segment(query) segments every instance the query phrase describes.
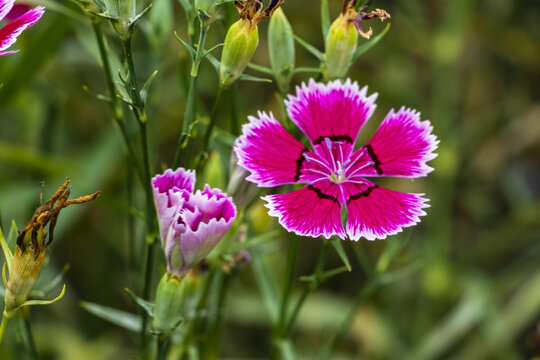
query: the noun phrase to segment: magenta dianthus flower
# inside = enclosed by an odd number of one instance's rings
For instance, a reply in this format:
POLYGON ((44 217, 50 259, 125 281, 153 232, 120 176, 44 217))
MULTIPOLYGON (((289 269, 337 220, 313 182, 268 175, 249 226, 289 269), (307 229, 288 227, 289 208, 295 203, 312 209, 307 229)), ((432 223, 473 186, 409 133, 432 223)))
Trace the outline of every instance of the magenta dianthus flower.
MULTIPOLYGON (((31 26, 40 19, 44 12, 44 7, 40 6, 24 13, 0 29, 0 55, 5 55, 14 53, 18 51, 4 51, 16 42, 17 37, 26 29, 31 26)), ((15 0, 0 0, 0 21, 2 21, 10 12, 14 6, 15 0)))
POLYGON ((366 179, 370 177, 390 176, 411 178, 424 177, 433 169, 425 164, 437 155, 433 153, 438 143, 429 121, 421 121, 419 112, 409 109, 391 110, 371 140, 360 149, 354 150, 354 144, 360 129, 374 112, 377 93, 367 97, 367 87, 360 89, 357 83, 349 80, 342 84, 339 80, 326 84, 312 81, 297 88, 296 96, 289 95, 286 105, 290 118, 306 135, 312 144, 310 150, 289 134, 271 114, 259 112, 258 117, 250 117, 250 123, 243 125, 243 132, 233 147, 241 165, 252 174, 246 178, 262 187, 272 187, 284 184, 307 184, 294 192, 263 197, 271 215, 277 217, 283 228, 302 236, 331 238, 334 234, 343 239, 347 236, 356 241, 363 237, 369 240, 383 239, 419 222, 419 216, 426 215, 422 209, 428 207, 424 194, 403 193, 384 188, 366 179), (344 228, 340 216, 342 208, 347 209, 348 217, 344 228))
POLYGON ((179 168, 175 171, 167 169, 163 174, 155 176, 152 180, 153 193, 159 222, 162 245, 167 259, 168 272, 180 276, 186 273, 209 254, 225 234, 231 226, 236 216, 236 208, 231 198, 218 189, 212 189, 207 185, 201 190, 194 192, 195 180, 195 171, 179 168))

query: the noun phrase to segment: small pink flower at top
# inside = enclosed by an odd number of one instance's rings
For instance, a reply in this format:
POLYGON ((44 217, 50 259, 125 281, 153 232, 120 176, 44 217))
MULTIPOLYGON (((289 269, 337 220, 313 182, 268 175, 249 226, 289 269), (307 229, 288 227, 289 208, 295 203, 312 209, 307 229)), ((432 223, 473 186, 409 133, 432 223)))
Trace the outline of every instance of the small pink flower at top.
POLYGON ((326 238, 336 235, 343 239, 347 236, 356 241, 363 237, 369 240, 383 239, 419 222, 419 216, 426 215, 422 209, 428 206, 423 195, 391 191, 366 179, 370 177, 389 176, 411 178, 424 177, 433 169, 425 164, 437 155, 433 153, 438 144, 429 121, 421 121, 419 112, 409 109, 391 110, 371 140, 364 146, 355 151, 354 144, 360 129, 374 113, 376 94, 367 97, 367 87, 360 89, 357 83, 348 80, 344 83, 337 81, 324 84, 311 80, 308 85, 303 84, 296 89, 296 96, 289 95, 286 105, 290 118, 305 134, 311 142, 311 150, 290 135, 274 117, 261 112, 243 127, 243 133, 237 140, 234 147, 240 165, 252 174, 246 178, 262 187, 272 187, 284 184, 307 184, 296 191, 263 197, 272 216, 276 216, 283 228, 302 236, 318 237, 322 235, 326 238), (346 209, 348 216, 345 227, 341 220, 341 209, 346 209))
MULTIPOLYGON (((39 6, 22 14, 0 29, 0 55, 5 55, 14 53, 18 51, 5 51, 16 42, 17 37, 26 29, 31 26, 40 19, 44 12, 44 7, 39 6)), ((5 18, 10 18, 6 15, 14 8, 14 0, 0 0, 0 22, 5 18)))
POLYGON ((207 256, 219 242, 231 226, 236 216, 236 208, 231 198, 218 189, 211 189, 207 184, 203 190, 194 191, 195 181, 195 171, 179 168, 174 171, 168 169, 163 174, 155 176, 152 180, 153 193, 159 222, 162 245, 166 255, 168 272, 175 275, 182 276, 207 256))

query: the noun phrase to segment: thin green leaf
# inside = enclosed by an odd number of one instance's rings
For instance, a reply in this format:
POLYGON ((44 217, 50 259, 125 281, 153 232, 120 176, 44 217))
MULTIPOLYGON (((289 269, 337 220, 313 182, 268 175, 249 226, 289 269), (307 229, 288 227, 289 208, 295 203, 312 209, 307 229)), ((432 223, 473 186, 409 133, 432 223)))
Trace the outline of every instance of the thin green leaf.
POLYGON ((297 359, 296 354, 295 356, 294 348, 290 339, 283 339, 279 341, 278 346, 280 350, 283 359, 286 360, 293 360, 297 359))
POLYGON ((271 83, 273 81, 270 79, 257 77, 255 76, 244 74, 242 74, 238 79, 238 80, 243 81, 263 82, 271 83))
POLYGON ((212 55, 210 54, 209 53, 206 57, 214 68, 218 74, 219 76, 220 70, 220 66, 221 68, 220 61, 212 55))
POLYGON ((187 14, 191 14, 193 11, 193 7, 189 1, 187 0, 178 0, 181 5, 184 9, 184 10, 187 14))
POLYGON ((137 304, 138 305, 144 310, 145 310, 147 314, 151 317, 155 316, 154 315, 154 311, 155 305, 141 298, 134 293, 129 289, 125 287, 125 290, 137 304))
POLYGON ((14 252, 16 247, 16 240, 18 236, 19 233, 15 220, 12 220, 12 223, 10 231, 8 235, 7 242, 8 245, 11 251, 14 252))
POLYGON ((8 244, 5 239, 0 228, 0 244, 2 248, 3 254, 4 252, 4 257, 6 260, 6 261, 8 268, 11 268, 12 258, 13 260, 13 255, 10 249, 9 248, 8 244))
POLYGON ((220 43, 215 45, 209 49, 204 51, 201 57, 201 60, 207 56, 213 51, 218 48, 224 45, 224 43, 220 43))
POLYGON ((319 61, 323 61, 323 53, 307 42, 296 35, 291 33, 287 33, 291 36, 302 46, 318 59, 319 61))
POLYGON ((265 260, 260 251, 253 249, 252 254, 251 265, 265 305, 270 316, 270 319, 273 324, 278 320, 278 311, 279 307, 277 294, 278 294, 277 288, 274 280, 265 261, 265 260))
POLYGON ((276 230, 274 231, 268 232, 241 243, 237 243, 233 244, 230 248, 230 253, 236 253, 242 250, 244 250, 263 244, 273 241, 277 241, 277 236, 280 232, 276 230))
POLYGON ((342 240, 336 237, 335 237, 330 240, 330 243, 334 248, 346 267, 348 271, 351 271, 352 269, 350 262, 342 244, 342 240))
POLYGON ((55 276, 55 278, 50 282, 46 285, 41 288, 41 291, 45 294, 49 293, 61 283, 62 283, 68 270, 69 270, 70 266, 69 264, 65 264, 61 272, 55 276))
POLYGON ((337 268, 324 272, 322 278, 324 280, 326 280, 342 273, 351 271, 349 267, 345 266, 344 266, 337 268))
POLYGON ((249 63, 248 66, 250 68, 265 74, 269 75, 273 75, 275 73, 269 68, 264 66, 251 63, 249 63))
POLYGON ((369 50, 374 46, 383 38, 390 28, 390 23, 388 23, 383 31, 376 36, 371 39, 364 44, 358 47, 354 54, 353 58, 353 62, 357 60, 360 56, 369 50))
POLYGON ((152 73, 143 86, 140 92, 140 95, 143 102, 146 102, 146 100, 150 86, 157 75, 158 71, 157 70, 152 73))
POLYGON ((81 301, 80 306, 92 314, 107 321, 116 325, 124 328, 133 332, 138 333, 141 331, 141 321, 140 316, 134 314, 119 310, 94 303, 81 301))
POLYGON ((320 68, 304 67, 301 67, 293 69, 293 72, 294 74, 306 72, 304 73, 321 73, 322 71, 322 69, 320 68))
POLYGON ((196 51, 191 45, 186 42, 175 32, 174 34, 177 39, 188 51, 190 55, 192 61, 194 61, 196 55, 196 51))
POLYGON ((41 305, 49 305, 57 302, 62 299, 65 293, 66 284, 65 286, 65 283, 60 293, 55 299, 49 300, 30 300, 23 303, 20 307, 28 306, 41 305))

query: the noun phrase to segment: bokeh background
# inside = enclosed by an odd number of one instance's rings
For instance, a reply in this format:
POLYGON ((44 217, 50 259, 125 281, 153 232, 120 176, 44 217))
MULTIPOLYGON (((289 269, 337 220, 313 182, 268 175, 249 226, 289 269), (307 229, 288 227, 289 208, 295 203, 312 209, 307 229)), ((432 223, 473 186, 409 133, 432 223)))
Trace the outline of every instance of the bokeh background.
MULTIPOLYGON (((385 8, 391 15, 391 29, 383 39, 355 63, 348 76, 379 94, 377 110, 358 141, 368 140, 389 110, 403 105, 421 110, 423 119, 430 119, 440 140, 437 158, 429 164, 437 169, 426 178, 416 180, 388 179, 381 183, 396 190, 426 193, 431 205, 421 224, 385 241, 343 242, 354 269, 325 283, 311 296, 301 314, 293 338, 300 358, 314 359, 319 346, 337 332, 374 268, 387 247, 392 246, 398 255, 389 267, 413 269, 402 278, 365 295, 333 357, 337 359, 540 359, 540 82, 540 5, 539 1, 474 0, 390 1, 374 0, 372 7, 385 8)), ((96 202, 62 211, 41 282, 45 283, 69 264, 65 277, 68 292, 59 304, 31 310, 37 347, 43 359, 126 359, 136 355, 136 335, 85 312, 78 303, 85 300, 136 313, 137 309, 123 288, 139 291, 144 247, 144 223, 136 209, 142 209, 143 194, 133 172, 129 172, 120 133, 111 118, 109 106, 82 89, 84 85, 97 94, 106 91, 103 75, 97 59, 97 47, 88 21, 73 3, 67 2, 44 2, 48 9, 43 19, 17 41, 18 54, 0 57, 0 182, 0 224, 5 235, 14 219, 21 229, 39 204, 42 180, 44 198, 48 198, 68 175, 72 180, 72 196, 103 190, 96 202)), ((184 112, 187 66, 186 53, 172 33, 186 37, 185 15, 176 1, 170 0, 171 11, 165 16, 149 16, 135 34, 135 61, 141 78, 159 70, 149 96, 149 126, 155 173, 172 162, 184 112)), ((252 262, 233 271, 224 309, 224 330, 219 346, 220 359, 267 359, 271 346, 271 331, 263 299, 255 280, 252 262)), ((246 211, 246 222, 251 235, 277 230, 276 240, 252 250, 273 270, 278 289, 282 283, 289 235, 266 215, 261 200, 254 200, 246 211)), ((227 117, 234 110, 242 120, 259 110, 281 112, 273 83, 238 83, 236 100, 227 94, 219 117, 227 117)), ((283 7, 296 35, 323 50, 318 0, 288 0, 283 7)), ((217 75, 207 61, 202 65, 197 108, 204 122, 216 95, 217 75)), ((230 152, 225 148, 212 156, 203 182, 226 188, 230 152)), ((301 238, 298 276, 312 272, 322 240, 301 238)), ((22 359, 28 355, 18 352, 16 325, 0 350, 1 359, 22 359)), ((269 65, 266 37, 268 20, 260 24, 260 45, 252 62, 269 65)), ((318 66, 318 61, 298 45, 296 66, 318 66)), ((222 42, 226 28, 216 23, 210 33, 209 44, 222 42)), ((341 266, 340 258, 332 251, 326 268, 341 266)), ((332 20, 341 8, 341 0, 330 0, 332 20)), ((158 251, 156 278, 164 265, 163 255, 158 251)), ((385 27, 378 20, 370 23, 377 35, 385 27)), ((308 80, 308 74, 295 75, 293 84, 308 80)), ((118 44, 110 40, 111 51, 118 51, 118 44)), ((297 281, 294 295, 305 285, 297 281)))

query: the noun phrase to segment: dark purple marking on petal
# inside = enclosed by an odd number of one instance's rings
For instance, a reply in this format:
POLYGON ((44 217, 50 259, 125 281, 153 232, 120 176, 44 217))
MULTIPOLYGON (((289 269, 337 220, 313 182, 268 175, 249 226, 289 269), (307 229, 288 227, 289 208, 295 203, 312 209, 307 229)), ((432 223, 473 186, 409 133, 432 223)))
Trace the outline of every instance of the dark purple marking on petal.
POLYGON ((368 197, 374 189, 378 188, 380 186, 376 185, 372 185, 365 190, 355 194, 348 197, 347 202, 348 205, 351 201, 353 201, 363 197, 368 197))
POLYGON ((320 189, 312 185, 307 186, 308 189, 314 191, 320 199, 324 199, 331 200, 337 203, 339 203, 338 199, 332 195, 326 194, 320 189))
POLYGON ((299 179, 301 175, 301 169, 304 162, 306 160, 304 154, 308 151, 310 151, 308 149, 304 147, 301 151, 300 155, 299 156, 296 161, 297 166, 295 170, 295 175, 294 180, 296 183, 299 179))
POLYGON ((374 165, 373 166, 379 176, 383 174, 383 172, 380 166, 381 164, 381 162, 378 157, 375 153, 372 146, 368 144, 364 147, 367 149, 369 155, 374 163, 374 165))
POLYGON ((324 140, 326 138, 333 141, 345 141, 353 145, 354 141, 349 135, 332 135, 330 136, 321 136, 314 141, 313 143, 314 145, 321 144, 324 140))

